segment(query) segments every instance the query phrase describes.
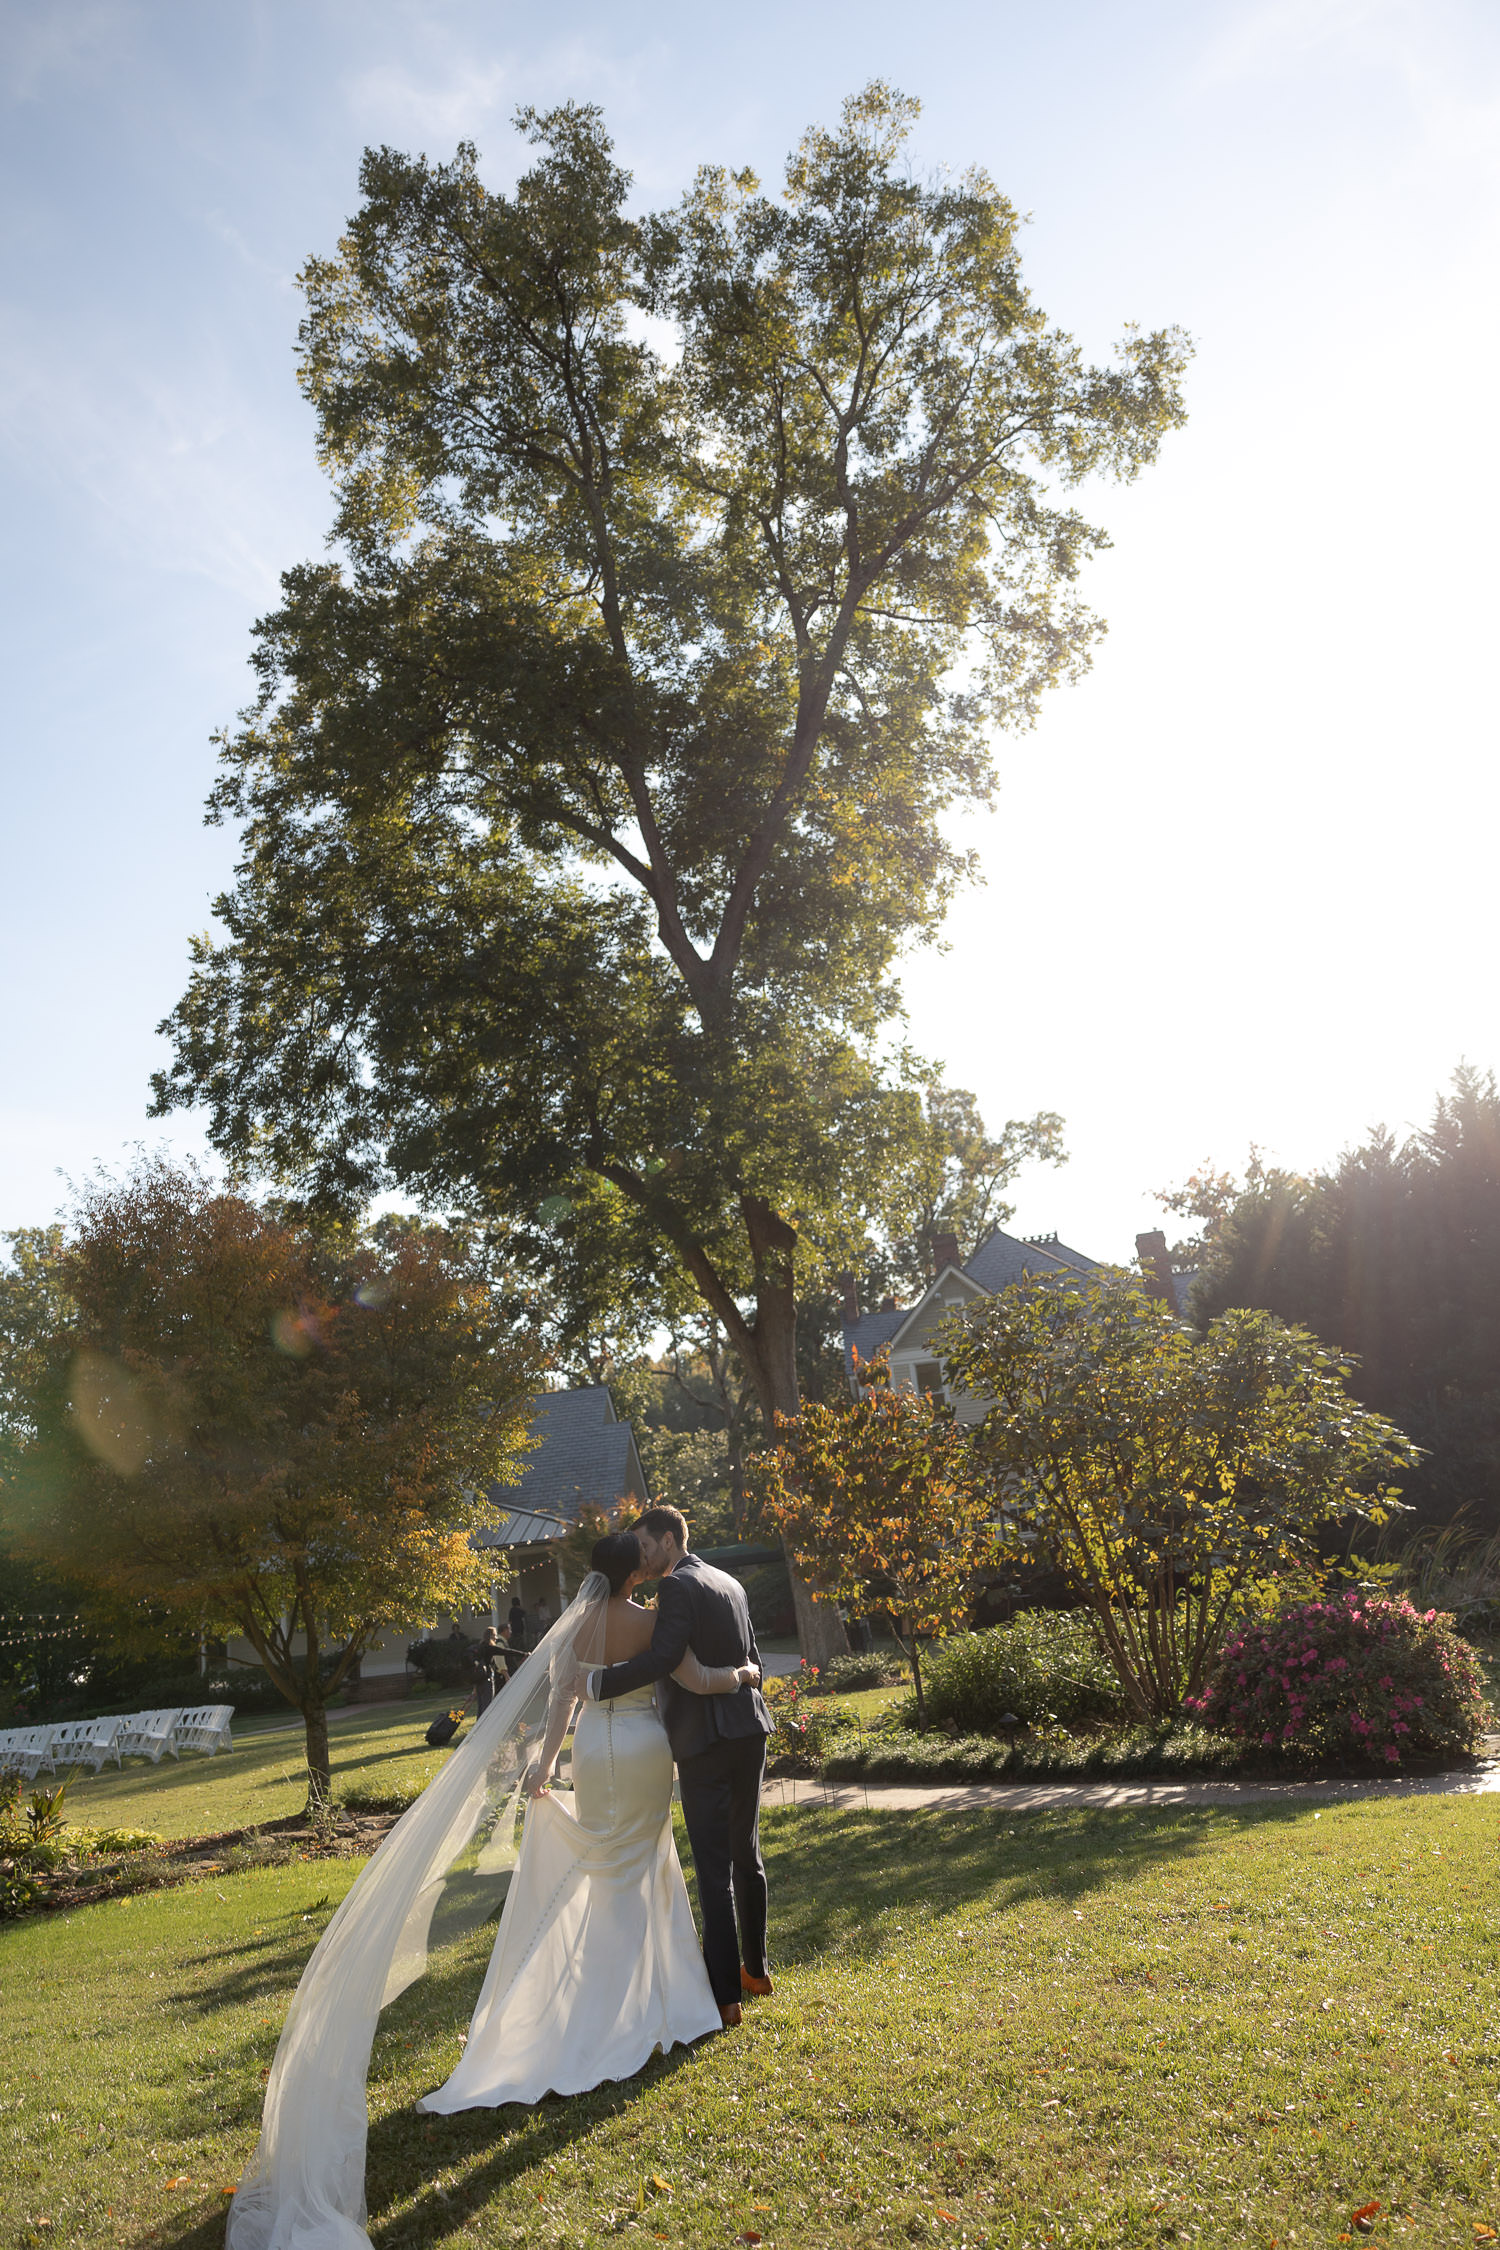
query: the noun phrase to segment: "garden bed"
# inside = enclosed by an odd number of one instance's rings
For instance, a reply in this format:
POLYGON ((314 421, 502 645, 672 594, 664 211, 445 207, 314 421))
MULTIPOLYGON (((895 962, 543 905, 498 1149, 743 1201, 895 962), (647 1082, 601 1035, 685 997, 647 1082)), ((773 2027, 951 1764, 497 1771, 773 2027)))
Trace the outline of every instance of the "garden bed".
POLYGON ((66 1854, 47 1864, 22 1865, 19 1870, 33 1896, 22 1912, 41 1913, 69 1910, 138 1892, 162 1889, 255 1867, 280 1865, 294 1860, 369 1857, 399 1816, 394 1812, 340 1812, 329 1822, 311 1822, 300 1816, 188 1838, 149 1839, 132 1849, 97 1853, 89 1849, 84 1831, 71 1852, 66 1832, 48 1851, 66 1854))

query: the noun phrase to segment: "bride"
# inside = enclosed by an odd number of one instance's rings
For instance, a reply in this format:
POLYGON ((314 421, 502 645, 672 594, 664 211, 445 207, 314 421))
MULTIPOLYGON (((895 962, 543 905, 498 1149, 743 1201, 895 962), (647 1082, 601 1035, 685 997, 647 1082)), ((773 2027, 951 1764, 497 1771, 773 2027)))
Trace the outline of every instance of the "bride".
MULTIPOLYGON (((672 1756, 651 1688, 584 1706, 573 1741, 573 1806, 551 1793, 550 1782, 591 1666, 628 1660, 650 1642, 654 1618, 629 1597, 644 1575, 638 1541, 627 1531, 598 1541, 579 1595, 370 1859, 326 1929, 296 1990, 268 2081, 260 2145, 230 2207, 227 2250, 369 2250, 364 2227, 365 2081, 378 2011, 423 1972, 429 1942, 450 1942, 492 1914, 507 1873, 511 1876, 499 1930, 458 2069, 417 2106, 431 2113, 536 2100, 635 2075, 652 2053, 720 2029, 721 2019, 703 1963, 671 1827, 672 1756), (519 1855, 513 1843, 517 1807, 527 1805, 519 1855)), ((758 1676, 753 1667, 706 1669, 690 1654, 673 1678, 695 1694, 727 1693, 758 1676)))

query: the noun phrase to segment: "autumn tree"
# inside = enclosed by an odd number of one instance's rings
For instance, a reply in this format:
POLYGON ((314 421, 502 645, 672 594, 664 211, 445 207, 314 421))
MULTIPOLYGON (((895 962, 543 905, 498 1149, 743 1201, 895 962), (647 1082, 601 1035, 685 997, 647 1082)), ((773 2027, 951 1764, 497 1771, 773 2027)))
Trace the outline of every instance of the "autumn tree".
POLYGON ((1167 1718, 1201 1688, 1241 1595, 1279 1570, 1317 1564, 1319 1532, 1351 1516, 1382 1523, 1399 1503, 1391 1478, 1412 1468, 1417 1450, 1399 1430, 1349 1395, 1349 1361, 1308 1334, 1258 1311, 1229 1310, 1198 1337, 1130 1274, 1106 1270, 1084 1282, 1036 1279, 1014 1284, 949 1320, 939 1338, 949 1382, 989 1407, 973 1443, 1003 1496, 1000 1520, 1010 1540, 1039 1547, 1089 1607, 1097 1634, 1133 1706, 1144 1717, 1167 1718))
MULTIPOLYGON (((797 1288, 848 1263, 924 1128, 920 1072, 892 1046, 900 951, 934 936, 968 864, 947 816, 993 794, 993 729, 1029 726, 1047 688, 1081 673, 1098 630, 1074 583, 1104 538, 1067 499, 1092 474, 1132 478, 1181 419, 1182 335, 1129 331, 1114 364, 1093 367, 1026 293, 1014 209, 981 171, 923 178, 906 153, 917 105, 876 83, 802 140, 775 195, 747 172, 707 167, 674 210, 637 216, 598 110, 573 104, 517 120, 538 156, 510 196, 487 188, 470 145, 445 165, 373 149, 361 168, 362 204, 334 254, 308 262, 300 371, 338 498, 335 559, 293 569, 258 632, 259 703, 225 745, 211 816, 244 823, 243 863, 168 1028, 177 1052, 157 1103, 205 1104, 216 1145, 320 1206, 345 1209, 394 1181, 430 1208, 504 1214, 545 1272, 564 1213, 601 1201, 647 1272, 669 1264, 704 1300, 744 1365, 764 1418, 797 1410, 797 1288)), ((828 1636, 798 1589, 803 1645, 816 1655, 828 1636)))
POLYGON ((100 1179, 84 1191, 55 1254, 59 1319, 34 1359, 20 1408, 28 1433, 11 1465, 6 1508, 36 1559, 115 1604, 149 1604, 199 1629, 243 1635, 305 1723, 310 1797, 321 1802, 330 1787, 326 1704, 375 1633, 488 1597, 496 1558, 473 1547, 470 1534, 493 1519, 485 1489, 517 1469, 532 1373, 529 1357, 496 1322, 490 1298, 455 1235, 398 1221, 359 1231, 300 1227, 195 1173, 152 1159, 120 1183, 100 1179))
POLYGON ((776 1446, 753 1463, 755 1498, 764 1517, 781 1534, 800 1569, 828 1595, 861 1611, 886 1609, 912 1669, 919 1728, 926 1724, 920 1638, 950 1633, 967 1622, 978 1580, 997 1555, 995 1492, 969 1441, 942 1400, 893 1386, 884 1360, 859 1368, 859 1392, 822 1404, 807 1403, 796 1418, 778 1417, 776 1446))

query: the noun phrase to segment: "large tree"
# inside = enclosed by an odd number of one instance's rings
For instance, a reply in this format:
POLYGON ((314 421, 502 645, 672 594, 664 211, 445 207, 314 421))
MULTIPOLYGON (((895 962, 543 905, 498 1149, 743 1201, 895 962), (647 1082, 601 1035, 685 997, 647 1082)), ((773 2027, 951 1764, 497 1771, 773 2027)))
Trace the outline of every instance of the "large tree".
POLYGON ((1256 1163, 1209 1214, 1196 1297, 1205 1315, 1234 1305, 1262 1306, 1355 1356, 1352 1386, 1361 1398, 1399 1422, 1426 1450, 1407 1492, 1421 1520, 1444 1523, 1465 1510, 1486 1536, 1500 1528, 1500 1094, 1492 1074, 1462 1067, 1436 1104, 1429 1127, 1401 1141, 1381 1127, 1327 1170, 1306 1176, 1256 1163))
MULTIPOLYGON (((1066 490, 1096 472, 1131 478, 1180 420, 1181 334, 1128 334, 1116 364, 1096 368, 1032 303, 1021 279, 1015 211, 982 172, 923 179, 904 151, 917 105, 875 84, 801 142, 774 197, 748 173, 706 168, 675 210, 638 218, 597 110, 574 105, 518 118, 539 156, 510 196, 486 188, 471 146, 443 165, 381 149, 364 158, 361 205, 335 255, 308 263, 301 369, 338 499, 338 559, 293 570, 258 637, 261 701, 225 746, 212 815, 244 821, 245 859, 170 1027, 177 1053, 157 1100, 206 1103, 216 1144, 320 1202, 342 1206, 393 1180, 438 1207, 504 1211, 545 1269, 561 1212, 600 1201, 646 1272, 670 1262, 715 1314, 749 1374, 765 1420, 795 1410, 798 1279, 847 1263, 925 1129, 916 1069, 890 1046, 899 950, 933 936, 968 865, 943 816, 993 792, 992 729, 1030 724, 1045 689, 1082 671, 1098 630, 1073 583, 1104 537, 1067 503, 1066 490)), ((798 1609, 813 1654, 823 1644, 804 1597, 798 1609)))
POLYGON ((311 1796, 321 1801, 330 1785, 326 1703, 380 1627, 417 1625, 440 1611, 489 1596, 495 1557, 475 1550, 470 1534, 491 1519, 486 1487, 515 1473, 533 1372, 529 1356, 495 1320, 491 1298, 460 1240, 439 1230, 393 1221, 359 1233, 298 1225, 161 1159, 84 1190, 66 1239, 54 1244, 58 1318, 25 1363, 16 1413, 27 1433, 11 1456, 3 1499, 24 1551, 121 1610, 143 1605, 193 1630, 243 1634, 305 1724, 311 1796))

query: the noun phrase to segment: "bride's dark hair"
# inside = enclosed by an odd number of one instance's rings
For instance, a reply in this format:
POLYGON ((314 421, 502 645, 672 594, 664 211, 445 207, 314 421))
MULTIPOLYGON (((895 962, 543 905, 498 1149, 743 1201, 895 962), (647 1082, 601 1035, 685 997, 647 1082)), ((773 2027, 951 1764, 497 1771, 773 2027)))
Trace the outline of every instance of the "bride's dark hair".
POLYGON ((611 1596, 618 1596, 630 1577, 641 1567, 642 1558, 639 1541, 632 1531, 618 1531, 607 1535, 596 1543, 590 1556, 591 1568, 607 1577, 611 1596))

